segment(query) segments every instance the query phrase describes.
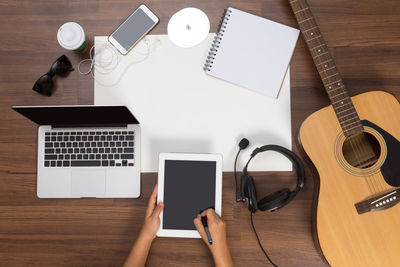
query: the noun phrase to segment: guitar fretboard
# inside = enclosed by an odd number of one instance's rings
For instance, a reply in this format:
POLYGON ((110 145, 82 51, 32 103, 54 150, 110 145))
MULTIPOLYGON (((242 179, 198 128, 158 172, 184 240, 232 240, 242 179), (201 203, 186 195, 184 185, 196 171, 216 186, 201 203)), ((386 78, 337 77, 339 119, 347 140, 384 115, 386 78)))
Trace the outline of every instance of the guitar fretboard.
POLYGON ((330 53, 323 37, 308 5, 306 0, 289 0, 290 4, 298 22, 301 31, 323 83, 331 102, 345 136, 349 136, 363 132, 363 127, 360 121, 359 117, 349 96, 333 59, 330 53))

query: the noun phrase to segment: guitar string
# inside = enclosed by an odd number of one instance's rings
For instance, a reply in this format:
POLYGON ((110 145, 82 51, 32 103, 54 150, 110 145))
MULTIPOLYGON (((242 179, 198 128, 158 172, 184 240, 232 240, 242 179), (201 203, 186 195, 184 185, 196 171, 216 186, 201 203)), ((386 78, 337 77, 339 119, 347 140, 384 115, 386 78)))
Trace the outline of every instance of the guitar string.
POLYGON ((381 188, 380 192, 383 192, 387 190, 387 184, 386 186, 383 180, 382 182, 382 177, 381 177, 377 174, 371 174, 371 176, 370 176, 372 180, 373 180, 378 184, 379 184, 381 188))
MULTIPOLYGON (((390 189, 390 187, 386 182, 384 179, 382 174, 381 173, 377 173, 372 175, 375 177, 373 178, 378 180, 382 186, 383 190, 382 191, 384 192, 390 189)), ((382 152, 382 149, 381 148, 380 152, 383 153, 385 152, 382 152)), ((380 154, 378 158, 378 160, 381 155, 382 154, 380 154)))
MULTIPOLYGON (((352 149, 354 153, 354 155, 356 159, 357 162, 358 160, 358 164, 361 164, 361 161, 357 145, 353 142, 353 140, 354 136, 350 136, 349 138, 348 136, 348 142, 349 142, 352 149)), ((365 179, 367 177, 364 177, 365 182, 366 182, 370 190, 370 192, 375 193, 376 190, 374 185, 367 179, 365 179)))
MULTIPOLYGON (((380 174, 374 173, 370 175, 366 178, 369 179, 374 182, 377 186, 379 188, 380 186, 380 192, 384 192, 388 190, 390 188, 380 174)), ((369 155, 374 156, 376 155, 373 152, 368 155, 368 151, 366 151, 367 158, 369 155)), ((368 141, 364 139, 363 138, 362 140, 361 137, 359 138, 360 142, 364 141, 368 141)), ((378 161, 380 156, 381 155, 378 155, 378 161)), ((384 153, 382 150, 381 151, 381 153, 384 153)), ((376 163, 377 162, 373 163, 376 164, 376 163)))
MULTIPOLYGON (((361 149, 357 148, 357 143, 355 143, 350 139, 349 141, 352 148, 354 152, 356 159, 359 163, 359 164, 363 163, 361 161, 362 153, 361 149)), ((311 44, 309 44, 310 39, 308 40, 307 41, 305 33, 304 28, 302 31, 304 39, 305 39, 308 46, 309 46, 310 52, 316 65, 316 67, 321 77, 321 71, 319 71, 317 65, 318 67, 316 60, 315 60, 318 55, 318 54, 314 57, 312 54, 312 49, 316 48, 315 47, 311 47, 311 44)), ((375 191, 375 187, 379 189, 378 185, 375 179, 375 186, 374 184, 374 179, 373 181, 369 181, 368 177, 364 176, 363 180, 365 180, 370 190, 370 191, 374 192, 375 191)), ((321 47, 325 45, 326 47, 325 43, 320 41, 319 38, 315 37, 311 39, 316 41, 318 45, 317 47, 321 47)), ((348 96, 346 90, 342 90, 344 91, 347 98, 345 99, 351 103, 352 103, 351 99, 348 96)), ((314 20, 315 25, 311 25, 312 27, 316 27, 316 28, 319 32, 319 28, 314 20)), ((332 58, 330 54, 328 52, 328 57, 332 58)), ((312 12, 311 14, 311 18, 313 18, 312 12)), ((300 23, 299 24, 299 26, 303 26, 300 23)), ((322 37, 321 33, 318 35, 322 37)), ((327 92, 329 96, 329 92, 327 91, 327 92)), ((338 117, 338 118, 340 122, 340 118, 338 117)), ((336 68, 336 65, 333 66, 336 68)), ((331 98, 331 99, 335 96, 329 98, 331 98)), ((338 71, 337 74, 339 74, 338 71)), ((324 78, 327 79, 327 77, 324 78)), ((293 10, 293 5, 292 8, 293 10)), ((362 148, 362 143, 361 146, 362 148)))
MULTIPOLYGON (((390 190, 391 188, 392 187, 385 182, 387 181, 385 181, 383 176, 382 173, 377 173, 376 176, 377 176, 379 181, 381 181, 381 182, 384 186, 384 191, 390 190)), ((378 158, 378 161, 380 156, 381 158, 382 153, 387 153, 387 151, 382 151, 382 149, 380 149, 380 153, 381 153, 378 158)))
MULTIPOLYGON (((317 44, 317 46, 312 47, 312 44, 309 43, 310 40, 307 40, 306 36, 303 29, 303 36, 309 48, 310 52, 320 76, 323 80, 324 77, 322 77, 322 72, 318 69, 316 60, 317 54, 314 56, 312 52, 312 50, 316 47, 321 47, 325 45, 326 46, 325 42, 323 42, 318 38, 314 39, 317 44)), ((358 161, 358 164, 361 164, 361 158, 360 152, 357 148, 357 144, 356 144, 350 139, 349 141, 357 161, 358 161)), ((366 182, 368 186, 370 191, 372 192, 376 191, 374 184, 365 177, 364 179, 366 182)), ((335 96, 331 96, 329 93, 328 89, 324 84, 325 90, 326 88, 327 93, 331 100, 332 103, 335 96)), ((347 99, 349 98, 347 93, 345 89, 342 91, 345 92, 346 98, 348 102, 352 103, 351 99, 347 99)), ((338 120, 343 123, 343 119, 338 116, 338 120)), ((337 74, 338 74, 337 70, 336 65, 333 66, 335 67, 337 74)), ((327 56, 331 58, 331 54, 327 54, 329 55, 327 56)), ((319 32, 319 28, 315 28, 318 29, 319 32)), ((322 36, 321 34, 318 35, 322 36)), ((329 75, 328 72, 327 75, 329 75)))
MULTIPOLYGON (((366 143, 362 143, 363 139, 362 140, 363 135, 359 134, 351 137, 349 137, 349 142, 354 152, 354 154, 359 165, 360 165, 365 162, 364 158, 368 158, 369 154, 366 148, 366 143)), ((371 176, 364 174, 360 174, 364 177, 363 178, 367 183, 370 189, 373 193, 378 192, 382 190, 383 191, 384 190, 384 186, 378 181, 382 180, 380 179, 377 180, 372 174, 371 176)), ((339 121, 342 119, 338 117, 339 121)), ((359 167, 362 168, 361 166, 359 167)))
MULTIPOLYGON (((361 165, 363 161, 362 162, 363 154, 363 145, 356 141, 358 140, 359 135, 354 135, 356 136, 350 136, 349 138, 349 142, 353 150, 359 165, 361 165)), ((370 180, 368 176, 364 174, 361 174, 363 180, 365 180, 368 185, 369 186, 372 193, 374 194, 379 191, 379 188, 377 184, 370 180), (372 191, 371 189, 372 187, 372 191)))
MULTIPOLYGON (((378 189, 380 186, 380 192, 383 192, 387 190, 388 188, 386 183, 379 174, 373 173, 366 179, 369 179, 375 182, 376 185, 377 183, 378 189)), ((367 153, 367 157, 371 155, 373 157, 375 157, 376 156, 372 149, 372 154, 371 152, 368 156, 368 151, 365 153, 367 153)), ((365 139, 366 137, 364 136, 364 139, 359 141, 364 141, 367 143, 369 142, 365 139)), ((378 155, 378 157, 377 161, 379 160, 380 155, 378 155)), ((381 153, 383 153, 382 151, 381 149, 381 153)), ((375 164, 378 162, 373 163, 375 164)))
MULTIPOLYGON (((374 181, 377 186, 380 187, 380 191, 383 192, 387 190, 387 186, 383 180, 382 182, 382 177, 381 177, 378 175, 373 173, 373 174, 370 175, 370 180, 374 181)), ((376 156, 374 152, 372 150, 372 153, 368 153, 368 151, 364 151, 366 152, 366 157, 368 158, 369 156, 374 157, 376 156)), ((364 141, 366 144, 367 145, 368 141, 367 141, 365 136, 360 136, 360 142, 364 141), (363 138, 361 140, 361 137, 365 137, 363 138)), ((378 161, 380 156, 381 155, 378 155, 378 161)), ((365 146, 365 150, 367 147, 367 146, 365 146)), ((376 164, 376 163, 377 162, 373 163, 376 164)), ((382 154, 382 151, 381 152, 382 154)))
MULTIPOLYGON (((370 176, 372 180, 376 181, 380 181, 382 180, 381 177, 380 177, 376 175, 373 174, 370 176), (379 179, 376 179, 377 178, 379 179)), ((381 184, 383 183, 380 183, 382 188, 382 190, 380 190, 380 192, 377 193, 382 193, 386 191, 385 187, 381 184)))
MULTIPOLYGON (((320 74, 322 73, 318 68, 318 62, 316 62, 317 54, 314 56, 312 52, 313 48, 314 49, 307 39, 303 29, 302 31, 303 35, 303 37, 306 41, 306 43, 309 48, 312 57, 321 78, 325 78, 320 74)), ((361 160, 356 149, 355 144, 354 145, 350 138, 350 140, 349 141, 356 158, 356 159, 361 165, 361 160)), ((368 180, 366 179, 362 179, 365 180, 371 192, 374 193, 375 191, 374 185, 368 180)), ((321 47, 325 45, 326 46, 325 42, 322 42, 319 37, 318 39, 314 39, 317 44, 316 48, 317 47, 321 47)), ((332 102, 333 97, 330 96, 328 91, 325 85, 324 86, 332 102)), ((343 122, 343 119, 342 119, 338 116, 339 121, 343 122)), ((331 59, 331 56, 328 52, 328 55, 331 59)), ((347 93, 344 89, 343 91, 346 92, 346 96, 348 94, 347 93)), ((336 65, 334 64, 335 69, 336 69, 336 65)), ((319 28, 315 28, 318 30, 319 32, 319 28)), ((318 35, 322 36, 321 34, 318 35)), ((300 23, 299 26, 301 26, 300 23)), ((351 103, 351 98, 350 101, 351 103)))
POLYGON ((375 176, 380 182, 383 186, 383 191, 385 191, 391 188, 389 186, 384 179, 383 175, 381 175, 378 173, 376 174, 375 175, 375 176))
MULTIPOLYGON (((359 163, 360 164, 361 164, 361 160, 359 155, 358 154, 357 149, 358 151, 357 146, 353 141, 354 135, 353 137, 349 137, 349 142, 352 148, 359 163)), ((370 190, 373 194, 377 192, 376 191, 374 184, 370 181, 369 181, 368 177, 365 177, 365 176, 361 179, 365 180, 370 189, 370 190)))
MULTIPOLYGON (((296 14, 300 15, 302 12, 296 11, 293 4, 295 2, 290 2, 291 5, 294 12, 295 12, 295 16, 296 14)), ((372 174, 371 176, 372 178, 371 185, 375 180, 376 185, 378 185, 376 179, 376 175, 372 174)), ((353 141, 350 141, 350 145, 354 150, 354 146, 357 146, 357 143, 354 144, 353 141)), ((370 187, 370 185, 368 181, 369 179, 368 177, 364 177, 364 180, 366 180, 369 187, 370 187)), ((316 25, 310 25, 313 27, 319 30, 316 23, 314 24, 316 25)), ((305 40, 306 38, 305 34, 304 29, 302 29, 303 35, 305 40)), ((381 177, 377 177, 379 178, 378 180, 381 184, 382 187, 382 181, 381 177)), ((311 14, 311 18, 313 18, 312 12, 309 10, 308 10, 311 14)), ((354 152, 355 152, 356 157, 358 157, 356 149, 354 152)), ((320 46, 325 45, 326 47, 326 44, 320 44, 320 46)), ((311 51, 314 48, 310 48, 310 53, 311 51)), ((319 40, 317 37, 317 41, 319 44, 319 40)), ((298 23, 299 21, 301 20, 297 19, 298 23)), ((302 22, 304 19, 305 18, 302 18, 302 22)), ((301 26, 300 23, 299 24, 299 26, 301 26)), ((361 147, 363 147, 362 145, 361 143, 361 147)), ((306 23, 309 24, 309 22, 306 23)), ((308 46, 308 41, 307 44, 308 46)), ((297 16, 295 17, 297 18, 297 16)), ((362 156, 361 154, 360 156, 362 156)), ((314 60, 314 57, 313 58, 314 60)), ((351 102, 351 99, 350 100, 351 102)), ((364 151, 365 153, 365 150, 364 151)), ((361 165, 361 162, 360 163, 361 165)), ((383 187, 384 189, 384 186, 383 187)))
MULTIPOLYGON (((387 191, 392 189, 390 185, 388 185, 384 179, 384 178, 380 172, 376 173, 376 172, 369 175, 363 175, 365 179, 369 180, 372 185, 372 182, 379 191, 377 192, 381 192, 383 193, 387 191)), ((364 138, 360 138, 364 136, 361 135, 357 137, 359 141, 359 143, 362 143, 362 141, 368 141, 364 138)), ((366 156, 368 157, 369 155, 374 156, 375 156, 375 152, 369 153, 366 150, 366 156)), ((380 153, 377 160, 378 161, 382 154, 383 153, 387 153, 384 151, 381 150, 383 149, 380 149, 380 153)), ((366 147, 364 146, 363 146, 361 147, 366 147)), ((377 162, 373 163, 376 164, 376 163, 377 162)))
MULTIPOLYGON (((359 148, 360 146, 361 158, 364 159, 366 159, 361 162, 365 164, 365 160, 366 161, 368 157, 368 153, 366 150, 366 146, 368 145, 365 139, 363 139, 364 135, 363 134, 359 134, 359 135, 354 136, 355 142, 358 143, 359 148)), ((363 175, 362 175, 364 180, 365 179, 370 180, 375 186, 377 188, 377 192, 382 191, 383 189, 382 187, 380 190, 379 186, 380 187, 379 183, 375 180, 373 175, 369 175, 365 174, 363 175)))
MULTIPOLYGON (((363 175, 371 191, 371 185, 373 186, 375 185, 379 190, 379 186, 384 190, 388 188, 385 182, 386 181, 381 181, 383 180, 381 176, 372 174, 368 177, 365 177, 368 175, 363 175)), ((312 38, 317 42, 318 46, 316 47, 321 47, 325 45, 326 47, 326 43, 320 42, 319 38, 312 38)), ((315 21, 315 25, 311 25, 311 27, 316 29, 319 30, 318 26, 317 25, 315 21)), ((311 29, 307 29, 305 30, 303 29, 302 34, 303 32, 304 39, 306 39, 305 36, 305 32, 310 30, 311 29)), ((353 144, 353 142, 349 142, 354 150, 354 146, 357 146, 357 144, 353 144)), ((315 47, 311 48, 310 46, 310 52, 311 54, 311 50, 317 48, 315 47)), ((292 3, 290 3, 292 7, 293 10, 295 8, 294 7, 292 3)), ((298 11, 295 15, 298 13, 298 15, 302 15, 298 11)), ((357 151, 354 151, 356 155, 357 158, 357 151)), ((313 19, 313 16, 311 12, 311 16, 313 19)), ((320 72, 318 68, 316 69, 320 72)), ((307 43, 308 46, 308 40, 306 43, 307 43)), ((361 147, 363 147, 362 145, 361 143, 361 147)), ((322 36, 321 34, 318 35, 322 36)), ((302 20, 304 19, 303 17, 302 20)), ((299 25, 300 27, 300 22, 299 25)), ((351 98, 350 101, 351 103, 351 98)))
POLYGON ((372 177, 373 175, 373 179, 377 180, 379 184, 380 184, 382 189, 381 191, 384 192, 388 189, 387 185, 384 183, 386 183, 382 178, 382 177, 377 174, 373 174, 372 177))
MULTIPOLYGON (((358 162, 358 165, 362 165, 366 161, 364 159, 369 157, 365 144, 362 143, 361 136, 363 135, 357 135, 349 138, 349 142, 352 148, 355 157, 358 162)), ((365 180, 369 187, 372 192, 376 192, 382 190, 379 188, 385 188, 372 177, 372 179, 366 175, 362 175, 364 180, 365 180)), ((346 98, 342 100, 352 104, 353 104, 351 99, 348 95, 347 91, 344 88, 343 90, 345 97, 346 98)), ((339 116, 337 116, 339 122, 343 123, 345 120, 339 116)), ((336 96, 330 96, 328 92, 328 94, 330 97, 332 102, 334 102, 333 99, 336 96)))
MULTIPOLYGON (((368 141, 367 141, 365 136, 364 135, 359 137, 359 142, 365 142, 365 152, 366 158, 369 158, 370 156, 374 157, 375 156, 374 152, 370 153, 368 153, 367 149, 368 141)), ((370 179, 374 181, 377 185, 377 186, 381 188, 380 190, 381 192, 385 190, 384 184, 382 183, 381 179, 377 179, 377 176, 373 174, 371 176, 370 174, 370 179)))

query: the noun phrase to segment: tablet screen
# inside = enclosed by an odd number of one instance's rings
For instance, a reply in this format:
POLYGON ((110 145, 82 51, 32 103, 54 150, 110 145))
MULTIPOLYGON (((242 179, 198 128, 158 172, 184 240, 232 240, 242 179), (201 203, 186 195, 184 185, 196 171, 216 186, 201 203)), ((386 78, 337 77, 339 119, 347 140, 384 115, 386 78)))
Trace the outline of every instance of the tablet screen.
POLYGON ((163 221, 163 229, 192 230, 196 230, 193 220, 199 212, 211 207, 215 207, 216 161, 198 161, 176 160, 165 160, 164 183, 164 198, 163 221))

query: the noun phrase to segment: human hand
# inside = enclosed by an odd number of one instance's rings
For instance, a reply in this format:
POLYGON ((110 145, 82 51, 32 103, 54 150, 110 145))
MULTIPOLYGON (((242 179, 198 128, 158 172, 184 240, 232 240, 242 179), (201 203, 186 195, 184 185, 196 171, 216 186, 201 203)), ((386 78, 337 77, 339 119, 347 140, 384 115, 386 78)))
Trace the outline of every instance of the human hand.
POLYGON ((152 241, 155 237, 160 225, 160 221, 159 216, 164 206, 161 202, 156 206, 157 194, 157 184, 156 184, 148 202, 148 206, 146 211, 145 216, 144 222, 140 233, 134 244, 130 253, 124 264, 125 267, 132 266, 145 266, 146 261, 151 245, 152 241))
POLYGON ((226 234, 226 224, 220 217, 213 209, 209 208, 200 214, 194 219, 194 223, 203 240, 206 244, 210 250, 214 258, 216 266, 233 266, 232 261, 227 243, 226 234), (202 215, 207 217, 207 222, 210 233, 212 240, 212 245, 209 244, 205 230, 201 220, 202 215))
POLYGON ((156 205, 157 197, 157 183, 155 186, 148 202, 148 206, 145 215, 145 217, 141 232, 140 234, 147 239, 151 241, 155 238, 160 225, 160 221, 159 216, 162 210, 163 210, 164 205, 161 201, 158 205, 156 205))

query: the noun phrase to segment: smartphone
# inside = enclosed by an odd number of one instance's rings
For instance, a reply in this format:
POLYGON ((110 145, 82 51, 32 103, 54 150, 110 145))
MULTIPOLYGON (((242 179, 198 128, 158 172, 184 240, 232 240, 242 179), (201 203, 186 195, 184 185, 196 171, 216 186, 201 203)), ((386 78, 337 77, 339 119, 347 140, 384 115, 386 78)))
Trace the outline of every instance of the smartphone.
POLYGON ((126 55, 142 38, 145 35, 159 22, 159 18, 144 5, 142 4, 138 9, 133 12, 133 14, 128 17, 108 38, 109 42, 123 55, 126 55))

